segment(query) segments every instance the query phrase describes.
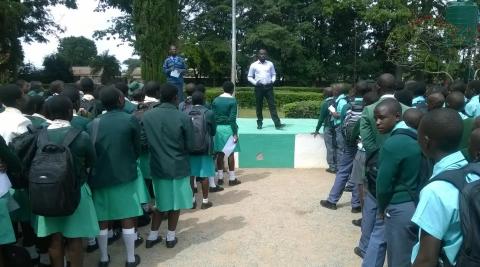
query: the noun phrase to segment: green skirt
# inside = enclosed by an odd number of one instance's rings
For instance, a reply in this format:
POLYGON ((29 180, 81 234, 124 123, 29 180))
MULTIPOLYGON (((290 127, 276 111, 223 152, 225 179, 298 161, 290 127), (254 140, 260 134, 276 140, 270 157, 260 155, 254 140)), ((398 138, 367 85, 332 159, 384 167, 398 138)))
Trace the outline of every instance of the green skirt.
POLYGON ((92 193, 88 185, 84 184, 81 189, 81 199, 77 208, 73 214, 69 216, 59 217, 54 217, 36 216, 34 227, 38 237, 45 237, 55 233, 60 233, 67 238, 80 238, 95 237, 99 232, 99 225, 92 198, 92 193))
POLYGON ((20 207, 20 208, 10 213, 13 222, 29 222, 31 221, 33 217, 32 216, 30 202, 28 192, 26 189, 12 189, 11 188, 10 193, 15 201, 17 202, 20 207))
POLYGON ((151 179, 150 162, 150 153, 145 153, 140 155, 138 163, 140 167, 140 169, 144 179, 151 179))
POLYGON ((94 189, 92 190, 93 200, 98 219, 100 221, 105 221, 118 220, 136 217, 142 215, 141 204, 136 184, 137 180, 131 181, 117 185, 94 189))
MULTIPOLYGON (((141 204, 145 204, 150 202, 150 196, 141 170, 140 166, 137 165, 137 176, 138 178, 134 181, 136 182, 135 185, 136 186, 139 198, 141 204)), ((137 163, 139 162, 138 160, 137 163)))
POLYGON ((190 184, 190 178, 186 177, 178 179, 159 179, 155 177, 152 179, 154 191, 156 198, 156 208, 161 212, 181 210, 182 209, 192 209, 192 197, 193 193, 190 184))
MULTIPOLYGON (((233 134, 233 132, 230 125, 217 125, 216 132, 216 134, 214 138, 214 152, 222 152, 228 140, 233 134)), ((240 144, 241 143, 237 142, 234 152, 240 152, 240 144)))
POLYGON ((13 229, 11 220, 8 206, 8 202, 10 197, 10 193, 6 193, 5 195, 0 198, 0 245, 11 244, 9 243, 14 243, 16 240, 15 234, 13 229))
POLYGON ((208 155, 191 155, 189 159, 190 159, 191 176, 200 177, 208 177, 215 176, 215 164, 212 156, 208 155))

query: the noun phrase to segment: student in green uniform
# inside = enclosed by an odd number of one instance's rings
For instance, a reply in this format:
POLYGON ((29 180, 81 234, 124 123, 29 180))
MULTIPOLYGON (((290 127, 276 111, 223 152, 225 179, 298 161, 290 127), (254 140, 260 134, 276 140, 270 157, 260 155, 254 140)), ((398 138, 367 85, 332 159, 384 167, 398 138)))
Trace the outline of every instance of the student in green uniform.
POLYGON ((378 213, 385 223, 385 238, 387 246, 387 252, 388 266, 394 267, 411 266, 409 261, 412 249, 417 240, 415 233, 415 226, 411 223, 410 219, 415 210, 415 204, 409 192, 417 192, 418 180, 422 158, 421 151, 416 139, 408 135, 416 136, 416 130, 407 126, 402 119, 402 110, 399 102, 394 99, 384 99, 375 109, 375 115, 377 122, 377 127, 380 134, 391 134, 384 143, 380 151, 379 158, 379 165, 378 174, 376 182, 376 197, 378 205, 378 213))
POLYGON ((470 136, 469 147, 469 156, 470 162, 480 162, 480 129, 474 129, 470 136))
POLYGON ((42 96, 36 95, 32 96, 26 96, 25 95, 26 101, 25 105, 22 111, 25 115, 32 123, 33 126, 37 128, 49 123, 48 119, 43 115, 44 113, 44 106, 45 100, 42 96))
POLYGON ((458 91, 453 91, 447 96, 446 101, 446 107, 457 111, 462 119, 464 127, 463 135, 462 136, 462 140, 460 144, 459 150, 466 152, 471 133, 473 129, 474 119, 469 117, 463 113, 465 106, 465 98, 464 94, 458 91))
POLYGON ((131 102, 128 98, 129 93, 129 89, 128 85, 123 82, 119 82, 115 84, 115 87, 122 92, 125 98, 125 103, 123 109, 126 113, 131 114, 137 109, 136 105, 131 102))
MULTIPOLYGON (((72 267, 79 267, 83 266, 83 253, 82 238, 92 237, 98 234, 99 231, 98 222, 89 186, 87 184, 87 169, 92 167, 95 160, 95 154, 92 143, 88 134, 83 132, 76 137, 69 147, 74 160, 73 164, 76 178, 82 186, 80 203, 72 215, 61 217, 53 217, 37 216, 35 222, 36 236, 43 237, 51 236, 51 241, 49 251, 52 262, 52 266, 57 267, 63 266, 65 253, 65 244, 67 244, 68 250, 68 258, 72 267)), ((49 141, 59 144, 61 144, 67 134, 71 131, 72 127, 70 123, 73 115, 73 106, 70 100, 64 96, 53 96, 47 102, 45 106, 47 118, 51 120, 51 124, 47 127, 49 141)))
POLYGON ((224 93, 213 100, 212 109, 215 115, 217 129, 214 141, 214 150, 217 154, 217 168, 218 184, 223 185, 224 155, 223 150, 229 138, 233 136, 233 140, 236 144, 234 151, 228 158, 229 174, 229 186, 235 186, 241 184, 241 181, 236 178, 234 170, 235 166, 235 160, 234 153, 240 151, 240 147, 238 135, 238 126, 236 121, 238 108, 237 105, 237 101, 233 96, 234 88, 234 84, 228 81, 223 84, 224 93))
POLYGON ((68 98, 69 98, 73 105, 73 116, 71 122, 71 126, 78 129, 85 131, 87 130, 87 126, 90 122, 91 120, 85 117, 77 115, 80 108, 80 92, 75 88, 72 87, 68 87, 64 89, 64 91, 60 94, 62 95, 68 98))
MULTIPOLYGON (((204 117, 206 125, 205 133, 199 133, 195 132, 195 134, 205 135, 209 139, 208 146, 208 150, 203 154, 198 155, 194 154, 190 154, 191 182, 192 191, 194 191, 194 183, 196 182, 195 178, 201 182, 203 198, 202 202, 201 209, 209 209, 213 204, 208 200, 209 186, 209 182, 208 177, 215 176, 215 164, 212 156, 213 152, 213 138, 216 132, 216 126, 214 113, 203 106, 205 103, 205 98, 203 93, 198 91, 192 94, 192 112, 200 112, 204 117)), ((196 203, 195 192, 193 195, 193 208, 196 208, 196 203)))
MULTIPOLYGON (((0 266, 5 266, 3 259, 3 253, 2 249, 3 245, 14 243, 16 240, 15 234, 12 225, 9 213, 9 209, 8 204, 10 196, 9 192, 7 187, 3 188, 0 187, 0 191, 5 192, 3 195, 0 195, 0 266)), ((14 153, 11 152, 2 136, 0 136, 0 174, 5 173, 8 169, 18 173, 21 169, 21 163, 14 153)), ((5 175, 2 179, 6 179, 5 175)))
POLYGON ((180 214, 180 210, 192 208, 192 191, 190 185, 190 172, 189 153, 193 147, 193 131, 191 119, 186 115, 177 109, 178 100, 177 95, 177 88, 169 83, 161 87, 161 104, 149 111, 145 113, 143 120, 145 130, 149 144, 151 156, 151 171, 155 197, 156 208, 152 219, 151 230, 146 243, 146 247, 150 248, 161 241, 158 233, 162 217, 168 216, 168 231, 166 237, 166 244, 167 248, 173 248, 177 242, 176 234, 175 234, 180 214))
POLYGON ((406 110, 403 116, 403 119, 406 125, 411 128, 416 130, 418 128, 422 118, 423 118, 424 112, 423 112, 419 109, 415 108, 411 108, 411 109, 406 110))
POLYGON ((127 260, 126 266, 137 266, 140 261, 140 257, 134 254, 137 235, 135 231, 135 217, 143 214, 137 189, 135 185, 137 178, 137 161, 140 151, 140 127, 137 119, 123 111, 125 101, 124 94, 114 87, 110 86, 103 89, 100 93, 100 100, 107 111, 87 126, 89 134, 94 141, 97 158, 93 171, 93 176, 88 183, 92 189, 92 195, 100 226, 100 232, 97 238, 100 254, 100 261, 99 266, 107 266, 109 262, 109 257, 107 249, 108 243, 108 223, 115 220, 121 220, 122 228, 122 234, 126 250, 127 260))

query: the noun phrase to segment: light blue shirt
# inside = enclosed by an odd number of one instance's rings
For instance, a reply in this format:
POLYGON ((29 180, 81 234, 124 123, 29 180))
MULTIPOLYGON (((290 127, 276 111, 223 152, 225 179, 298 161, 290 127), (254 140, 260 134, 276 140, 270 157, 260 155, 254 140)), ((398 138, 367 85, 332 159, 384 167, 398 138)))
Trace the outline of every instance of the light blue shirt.
POLYGON ((463 112, 458 112, 462 120, 465 120, 469 118, 470 117, 466 116, 463 112))
POLYGON ((475 96, 473 96, 470 101, 466 104, 465 108, 465 112, 467 116, 475 118, 479 116, 480 116, 480 107, 479 96, 477 95, 475 96))
MULTIPOLYGON (((341 114, 342 110, 343 110, 344 106, 348 104, 347 99, 345 94, 341 94, 343 95, 338 96, 336 100, 335 99, 336 107, 336 112, 340 114, 341 114)), ((337 119, 332 117, 333 122, 334 120, 334 125, 337 126, 341 124, 342 120, 343 119, 339 118, 337 119)))
POLYGON ((426 103, 426 100, 424 96, 418 96, 414 98, 413 97, 412 104, 413 105, 415 105, 419 103, 426 103))
MULTIPOLYGON (((462 244, 463 240, 461 229, 459 213, 459 191, 453 185, 448 182, 442 181, 436 181, 429 184, 422 189, 419 202, 411 221, 416 224, 424 231, 428 233, 437 239, 442 241, 443 251, 449 260, 451 264, 455 265, 456 257, 462 244)), ((461 152, 456 152, 445 157, 434 165, 432 177, 434 177, 445 171, 459 169, 467 165, 468 163, 461 152)), ((419 250, 419 242, 413 248, 411 260, 413 264, 419 250)), ((467 182, 471 182, 480 179, 478 175, 470 174, 466 178, 467 182)))

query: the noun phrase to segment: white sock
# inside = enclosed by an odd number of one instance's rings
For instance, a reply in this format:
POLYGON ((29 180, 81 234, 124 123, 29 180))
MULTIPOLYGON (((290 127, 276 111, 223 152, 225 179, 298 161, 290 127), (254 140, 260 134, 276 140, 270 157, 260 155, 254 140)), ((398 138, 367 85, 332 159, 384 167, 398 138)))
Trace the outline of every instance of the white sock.
POLYGON ((235 174, 235 172, 233 171, 229 171, 229 179, 230 181, 234 181, 236 179, 235 174))
POLYGON ((39 257, 39 255, 37 251, 35 246, 28 246, 30 247, 25 247, 25 248, 28 252, 30 256, 31 259, 35 259, 39 257))
POLYGON ((39 260, 41 264, 47 265, 51 265, 51 263, 50 258, 48 253, 40 253, 40 260, 39 260))
POLYGON ((194 177, 194 188, 197 188, 197 177, 194 177))
POLYGON ((87 240, 89 246, 94 246, 96 243, 96 238, 88 238, 88 242, 87 240))
POLYGON ((170 231, 169 229, 167 232, 166 239, 167 241, 171 241, 175 240, 175 231, 170 231))
POLYGON ((153 231, 151 230, 148 236, 147 240, 152 241, 153 241, 157 240, 159 235, 159 231, 157 230, 158 231, 153 231))
POLYGON ((216 188, 215 177, 213 176, 209 177, 208 176, 209 184, 210 188, 216 188))
POLYGON ((218 180, 223 180, 224 179, 224 175, 223 170, 218 170, 220 171, 217 171, 218 180))
POLYGON ((208 202, 208 198, 203 198, 202 202, 203 204, 207 204, 208 202))
POLYGON ((103 229, 105 230, 100 230, 98 237, 97 235, 97 240, 99 248, 100 254, 100 261, 103 262, 107 262, 109 261, 108 252, 108 229, 103 229))
POLYGON ((135 242, 137 238, 137 234, 135 232, 135 228, 130 228, 132 229, 122 229, 122 234, 127 254, 127 262, 135 262, 135 242))
POLYGON ((109 229, 108 232, 108 237, 109 239, 113 237, 114 234, 113 229, 109 229))

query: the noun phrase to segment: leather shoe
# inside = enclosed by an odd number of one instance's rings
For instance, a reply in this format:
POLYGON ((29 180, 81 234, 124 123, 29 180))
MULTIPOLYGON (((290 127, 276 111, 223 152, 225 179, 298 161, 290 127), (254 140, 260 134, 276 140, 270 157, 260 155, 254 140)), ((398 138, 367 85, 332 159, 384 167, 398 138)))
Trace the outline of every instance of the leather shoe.
POLYGON ((178 241, 178 240, 175 236, 175 239, 171 241, 166 241, 166 247, 169 248, 174 248, 176 245, 178 241))
POLYGON ((138 235, 136 240, 135 241, 135 248, 139 247, 142 243, 143 245, 144 239, 138 234, 136 235, 138 235))
POLYGON ((135 262, 126 262, 125 266, 128 267, 135 267, 139 265, 141 261, 140 256, 136 255, 135 256, 135 262))
POLYGON ((211 202, 207 202, 209 203, 202 203, 201 208, 202 209, 207 209, 212 207, 213 205, 213 203, 211 202))
POLYGON ((217 182, 218 185, 223 185, 224 184, 224 180, 223 179, 219 179, 217 182))
POLYGON ((361 227, 362 219, 361 217, 360 219, 354 220, 352 220, 352 223, 354 226, 361 227))
POLYGON ((214 193, 223 191, 225 189, 222 187, 217 185, 216 187, 210 187, 209 190, 210 193, 214 193))
POLYGON ((229 186, 234 186, 242 184, 241 183, 241 181, 237 179, 236 179, 232 181, 229 181, 229 186))
POLYGON ((336 210, 337 208, 336 204, 332 203, 327 200, 321 200, 320 203, 321 206, 325 208, 331 209, 332 210, 336 210))
POLYGON ((157 244, 161 242, 162 242, 162 237, 158 236, 156 240, 146 240, 146 247, 147 249, 151 248, 157 244))
POLYGON ((87 254, 88 253, 91 253, 95 251, 99 248, 98 244, 96 241, 95 245, 88 245, 86 249, 87 254))
POLYGON ((352 192, 353 191, 353 187, 351 186, 347 186, 344 188, 344 192, 352 192))
POLYGON ((110 245, 114 243, 116 241, 121 237, 121 230, 117 229, 114 229, 113 232, 113 236, 110 238, 108 238, 108 245, 110 245))
POLYGON ((261 125, 257 125, 257 129, 260 130, 264 127, 261 125))
POLYGON ((328 168, 327 170, 326 168, 326 172, 328 172, 334 174, 337 172, 336 170, 332 168, 328 168))
POLYGON ((106 262, 99 261, 98 266, 99 267, 108 267, 110 262, 110 255, 108 255, 108 261, 106 262))
POLYGON ((361 251, 359 247, 355 247, 354 249, 354 253, 358 256, 363 259, 364 257, 364 256, 361 251))
POLYGON ((275 128, 278 130, 285 128, 287 126, 284 124, 278 124, 280 125, 276 125, 275 128))
POLYGON ((361 207, 355 207, 351 209, 351 213, 361 213, 362 211, 361 207))

